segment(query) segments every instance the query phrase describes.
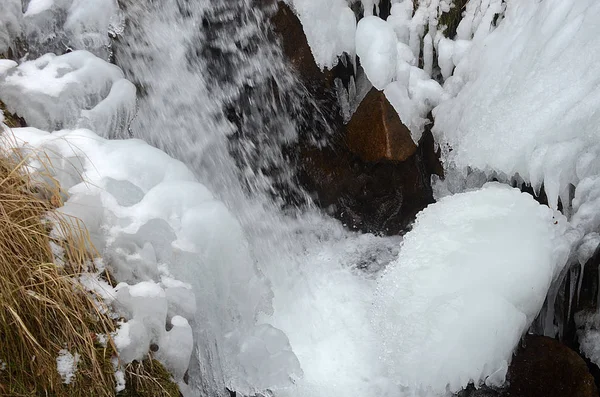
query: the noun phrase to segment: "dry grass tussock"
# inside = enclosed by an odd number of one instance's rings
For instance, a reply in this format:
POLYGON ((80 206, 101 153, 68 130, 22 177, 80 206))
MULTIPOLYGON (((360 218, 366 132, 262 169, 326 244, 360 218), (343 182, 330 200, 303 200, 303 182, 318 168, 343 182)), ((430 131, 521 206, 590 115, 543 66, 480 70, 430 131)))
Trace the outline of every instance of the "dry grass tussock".
MULTIPOLYGON (((26 168, 27 159, 18 152, 8 152, 0 150, 0 396, 115 396, 114 368, 111 362, 115 350, 110 338, 105 347, 98 342, 97 334, 111 335, 115 327, 114 322, 94 303, 94 297, 84 290, 76 280, 79 274, 90 267, 95 253, 91 251, 88 233, 79 221, 67 217, 54 210, 61 205, 60 187, 48 172, 43 178, 33 178, 26 168), (77 370, 70 384, 65 384, 57 370, 56 360, 59 352, 64 349, 79 356, 77 370), (50 243, 62 247, 64 264, 56 265, 50 243), (58 224, 64 235, 60 240, 51 239, 50 233, 53 224, 58 224)), ((134 371, 128 371, 126 378, 131 385, 135 382, 140 392, 125 390, 123 394, 130 396, 179 396, 176 389, 165 372, 160 379, 150 373, 140 373, 139 364, 134 371)), ((9 139, 5 133, 0 140, 9 139)))

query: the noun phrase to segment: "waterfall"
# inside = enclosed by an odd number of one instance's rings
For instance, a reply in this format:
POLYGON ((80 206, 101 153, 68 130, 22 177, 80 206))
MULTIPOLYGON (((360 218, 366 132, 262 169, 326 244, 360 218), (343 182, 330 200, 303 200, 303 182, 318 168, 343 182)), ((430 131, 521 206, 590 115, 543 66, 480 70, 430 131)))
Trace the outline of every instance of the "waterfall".
MULTIPOLYGON (((326 384, 338 361, 347 356, 371 354, 368 343, 359 339, 370 339, 367 316, 373 280, 372 274, 384 267, 397 253, 400 239, 348 233, 339 223, 323 215, 311 205, 310 197, 297 184, 294 169, 294 153, 287 150, 304 134, 324 137, 331 133, 326 118, 287 64, 270 27, 268 18, 276 10, 273 3, 261 1, 200 0, 196 1, 167 0, 159 2, 122 1, 126 24, 123 34, 114 44, 114 61, 138 87, 139 112, 130 129, 131 136, 142 139, 184 162, 228 207, 241 223, 255 261, 270 282, 273 295, 273 315, 266 314, 259 320, 271 324, 285 331, 304 369, 307 386, 298 385, 301 391, 325 395, 332 386, 326 384), (333 360, 320 371, 314 366, 311 341, 328 338, 337 331, 339 340, 355 346, 347 354, 329 352, 333 360), (321 329, 306 329, 302 331, 297 327, 316 310, 331 317, 319 320, 318 314, 310 321, 322 321, 321 329), (331 283, 326 297, 319 289, 325 279, 331 283), (283 209, 285 201, 301 204, 283 209), (344 312, 334 313, 345 304, 344 312)), ((219 346, 204 346, 200 340, 195 365, 190 368, 190 383, 199 395, 222 395, 231 384, 223 376, 217 357, 219 346)), ((367 368, 368 363, 351 363, 344 377, 357 378, 375 369, 367 368)), ((353 388, 353 381, 343 386, 353 388)))

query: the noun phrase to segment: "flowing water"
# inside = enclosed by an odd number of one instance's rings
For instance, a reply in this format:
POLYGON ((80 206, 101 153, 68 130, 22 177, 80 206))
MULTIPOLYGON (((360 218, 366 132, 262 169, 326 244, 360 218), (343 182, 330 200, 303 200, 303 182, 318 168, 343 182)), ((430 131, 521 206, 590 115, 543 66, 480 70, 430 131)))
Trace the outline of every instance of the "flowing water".
MULTIPOLYGON (((397 252, 399 238, 385 238, 348 233, 340 224, 317 211, 306 193, 296 184, 293 163, 285 149, 296 141, 301 130, 323 136, 329 132, 324 116, 286 63, 281 50, 271 32, 268 17, 274 8, 259 1, 195 0, 165 0, 153 2, 123 2, 127 26, 114 47, 115 62, 139 88, 139 112, 131 128, 131 134, 156 146, 187 164, 240 221, 254 259, 271 284, 273 315, 265 314, 261 320, 282 329, 287 335, 304 371, 304 378, 290 395, 327 395, 327 381, 344 363, 348 377, 360 378, 376 370, 368 367, 369 346, 364 340, 370 339, 367 315, 374 274, 392 260, 397 252), (282 191, 302 205, 282 210, 282 191), (320 349, 321 359, 316 359, 314 349, 320 349), (358 355, 364 362, 356 363, 358 355)), ((190 382, 196 395, 223 395, 232 384, 224 375, 218 359, 219 346, 203 346, 200 340, 195 362, 191 367, 190 382)), ((339 387, 332 392, 345 391, 339 387)))

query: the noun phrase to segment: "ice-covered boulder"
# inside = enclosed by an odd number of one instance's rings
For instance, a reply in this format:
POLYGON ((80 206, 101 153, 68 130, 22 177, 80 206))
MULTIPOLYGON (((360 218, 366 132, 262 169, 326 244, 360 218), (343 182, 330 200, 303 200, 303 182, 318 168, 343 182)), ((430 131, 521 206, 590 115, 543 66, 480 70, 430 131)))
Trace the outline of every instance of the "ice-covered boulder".
POLYGON ((355 43, 356 17, 345 0, 314 1, 310 0, 285 0, 299 17, 316 63, 321 69, 326 68, 330 69, 337 64, 339 56, 345 52, 349 54, 355 54, 355 43))
POLYGON ((13 132, 22 151, 43 151, 43 155, 32 158, 31 167, 47 169, 40 161, 50 161, 49 168, 64 189, 66 202, 60 211, 83 221, 95 246, 101 253, 107 268, 119 283, 113 291, 107 284, 88 279, 85 284, 90 290, 109 289, 103 296, 125 320, 114 339, 125 362, 141 358, 152 345, 158 349, 156 355, 180 381, 189 368, 190 378, 200 382, 210 376, 224 388, 228 384, 248 394, 259 392, 259 388, 280 387, 291 384, 291 374, 300 374, 299 364, 283 332, 256 322, 259 313, 270 313, 271 288, 254 262, 241 226, 222 203, 215 198, 184 164, 139 140, 106 140, 88 130, 66 130, 49 133, 33 128, 16 128, 13 132), (275 375, 268 373, 267 368, 277 368, 275 375), (256 360, 260 360, 264 367, 256 368, 256 360), (245 374, 252 376, 253 382, 248 383, 245 374))
POLYGON ((23 24, 22 4, 21 0, 3 0, 0 4, 1 11, 0 14, 0 55, 5 53, 14 46, 14 40, 21 35, 23 24))
POLYGON ((109 59, 111 40, 108 33, 118 33, 122 28, 123 20, 116 0, 30 0, 23 16, 23 22, 26 38, 29 45, 29 50, 35 57, 50 51, 61 55, 68 50, 86 50, 91 52, 105 60, 109 59))
POLYGON ((136 87, 126 79, 118 67, 100 59, 86 51, 75 51, 61 56, 47 54, 37 59, 25 62, 15 68, 9 69, 4 76, 0 73, 0 98, 11 112, 17 112, 27 121, 28 125, 48 131, 52 131, 67 128, 92 128, 104 137, 126 137, 129 125, 136 112, 136 87))
POLYGON ((568 227, 566 219, 559 213, 539 204, 529 195, 507 186, 493 183, 480 190, 449 196, 423 210, 418 216, 413 230, 406 235, 398 258, 380 278, 374 308, 374 324, 383 341, 382 358, 392 379, 411 392, 444 395, 445 391, 456 392, 472 381, 476 384, 501 385, 504 379, 514 348, 541 309, 551 282, 565 264, 570 251, 569 242, 563 237, 568 227))
MULTIPOLYGON (((480 170, 486 174, 508 179, 517 174, 538 192, 543 184, 551 206, 557 209, 559 196, 566 207, 569 202, 570 189, 585 178, 595 178, 600 172, 600 164, 597 160, 600 116, 596 110, 600 100, 600 75, 590 72, 600 60, 600 40, 595 39, 600 33, 600 26, 596 22, 600 17, 600 5, 594 0, 570 1, 553 0, 543 1, 528 0, 507 3, 505 17, 494 31, 482 39, 475 38, 470 48, 459 63, 452 77, 445 82, 445 89, 456 97, 441 103, 434 111, 435 123, 433 130, 438 142, 445 146, 446 165, 465 170, 469 167, 480 170)), ((588 180, 576 195, 594 197, 592 180, 588 180)), ((580 200, 579 206, 589 217, 589 211, 580 200)))

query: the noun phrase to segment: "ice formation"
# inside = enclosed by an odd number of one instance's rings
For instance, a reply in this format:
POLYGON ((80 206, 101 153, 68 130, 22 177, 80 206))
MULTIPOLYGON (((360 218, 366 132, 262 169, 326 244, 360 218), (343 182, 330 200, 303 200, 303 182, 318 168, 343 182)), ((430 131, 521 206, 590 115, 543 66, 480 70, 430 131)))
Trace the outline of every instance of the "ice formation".
POLYGON ((119 12, 119 7, 116 0, 30 0, 23 16, 22 15, 25 37, 30 44, 29 51, 36 55, 41 55, 45 52, 52 52, 61 54, 69 50, 88 50, 103 59, 108 60, 110 53, 110 47, 111 43, 109 33, 115 33, 121 31, 123 22, 119 12))
POLYGON ((596 20, 600 15, 600 7, 593 1, 570 2, 554 1, 539 2, 531 1, 508 3, 505 18, 498 28, 483 40, 475 41, 467 56, 459 63, 453 76, 445 82, 454 91, 461 90, 456 97, 441 104, 434 112, 436 123, 434 131, 438 140, 453 148, 446 156, 446 161, 460 168, 472 167, 488 173, 494 172, 510 177, 516 174, 533 185, 538 192, 543 182, 551 206, 556 208, 559 196, 563 203, 569 203, 569 185, 576 185, 586 177, 593 177, 599 173, 594 154, 598 149, 594 104, 598 96, 598 76, 589 72, 599 59, 595 52, 600 46, 598 40, 591 40, 598 32, 596 20))
POLYGON ((596 365, 600 365, 600 312, 591 313, 587 311, 576 313, 575 318, 575 322, 578 328, 577 334, 581 352, 591 361, 596 365))
POLYGON ((21 0, 2 0, 0 3, 0 7, 2 11, 0 14, 0 54, 4 54, 11 48, 14 46, 14 40, 21 35, 23 26, 21 6, 22 7, 21 0))
POLYGON ((362 65, 368 78, 377 89, 382 89, 396 77, 398 52, 397 48, 397 38, 392 26, 385 21, 375 16, 367 16, 359 21, 356 33, 356 52, 362 61, 362 65))
POLYGON ((370 81, 377 89, 384 90, 386 96, 398 113, 402 121, 410 130, 414 140, 417 144, 428 121, 427 115, 434 108, 456 92, 441 86, 439 82, 451 78, 455 65, 462 60, 474 40, 480 40, 493 30, 495 21, 504 11, 503 0, 482 1, 473 0, 468 3, 455 37, 448 38, 444 27, 440 22, 442 15, 451 11, 453 4, 450 0, 437 0, 421 1, 415 5, 412 0, 393 1, 390 17, 384 20, 366 11, 372 9, 373 2, 363 1, 366 16, 358 22, 356 33, 356 51, 366 75, 370 81), (434 69, 434 59, 438 65, 441 76, 434 69), (418 66, 421 58, 422 65, 418 66))
MULTIPOLYGON (((151 343, 159 347, 156 355, 180 382, 188 369, 193 350, 199 366, 222 366, 227 378, 233 383, 232 388, 248 393, 259 391, 254 384, 244 383, 259 376, 263 388, 289 385, 291 375, 301 373, 296 356, 292 353, 286 336, 276 328, 256 323, 257 314, 270 311, 270 288, 253 261, 239 224, 182 163, 138 140, 107 141, 88 130, 57 131, 51 134, 31 127, 11 130, 24 150, 43 150, 68 198, 60 211, 83 220, 89 231, 95 247, 101 252, 109 270, 120 283, 113 289, 106 283, 92 288, 109 289, 102 295, 126 321, 114 338, 124 362, 139 359, 148 351, 151 343), (256 366, 256 359, 261 359, 261 367, 256 366), (248 380, 240 374, 250 374, 248 380), (193 332, 190 323, 196 324, 193 332)), ((36 160, 30 165, 35 168, 43 166, 36 160)), ((88 279, 87 286, 94 283, 88 279)))
POLYGON ((447 387, 452 392, 458 391, 469 382, 499 385, 503 382, 514 348, 541 308, 551 282, 565 264, 571 248, 563 236, 568 227, 567 219, 559 213, 539 204, 529 195, 507 186, 493 183, 479 190, 447 197, 418 214, 414 229, 406 235, 398 259, 385 271, 380 280, 374 310, 374 322, 382 337, 384 347, 382 357, 389 369, 389 375, 409 390, 443 395, 447 387))
POLYGON ((15 68, 8 69, 4 74, 0 71, 0 98, 6 105, 9 111, 16 112, 27 121, 28 125, 48 131, 58 130, 64 128, 91 128, 104 137, 127 137, 127 129, 136 111, 136 87, 124 78, 122 71, 117 67, 101 59, 86 51, 75 51, 61 56, 47 54, 37 59, 25 62, 15 68))
POLYGON ((354 39, 356 27, 356 17, 345 0, 314 1, 310 0, 286 0, 298 16, 303 26, 306 37, 317 65, 322 68, 331 68, 337 64, 339 55, 344 53, 355 54, 355 44, 354 39))

